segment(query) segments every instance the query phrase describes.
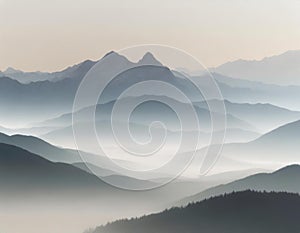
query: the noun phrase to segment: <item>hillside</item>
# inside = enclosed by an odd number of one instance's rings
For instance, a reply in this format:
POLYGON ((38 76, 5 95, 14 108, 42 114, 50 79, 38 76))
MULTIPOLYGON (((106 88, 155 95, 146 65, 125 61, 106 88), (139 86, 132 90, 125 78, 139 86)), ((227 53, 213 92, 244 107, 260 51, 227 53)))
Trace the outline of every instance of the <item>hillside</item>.
POLYGON ((101 188, 103 192, 111 189, 111 187, 103 182, 97 177, 71 165, 62 163, 53 163, 39 156, 22 149, 15 146, 0 143, 0 177, 1 193, 11 193, 12 190, 15 195, 20 195, 20 193, 28 191, 30 192, 51 190, 54 192, 61 190, 79 190, 87 188, 101 188))
POLYGON ((300 193, 300 187, 299 183, 300 175, 300 165, 291 165, 280 169, 272 173, 261 173, 249 176, 245 178, 234 181, 227 184, 216 186, 194 195, 183 199, 175 203, 176 206, 180 206, 185 205, 192 202, 200 201, 213 196, 221 195, 226 193, 230 193, 234 191, 241 191, 249 189, 259 191, 282 191, 287 192, 300 193))
POLYGON ((249 162, 266 163, 270 164, 270 160, 274 164, 284 164, 299 163, 300 161, 299 153, 300 147, 299 141, 300 133, 300 120, 294 122, 286 124, 275 129, 265 134, 253 141, 246 143, 236 143, 224 145, 222 155, 228 158, 242 160, 249 162))
POLYGON ((36 137, 23 135, 15 135, 9 136, 5 134, 1 133, 0 134, 0 143, 8 144, 16 146, 22 148, 31 152, 31 153, 38 154, 48 160, 56 162, 64 162, 71 163, 78 162, 82 161, 77 151, 60 148, 52 145, 43 140, 36 137))
POLYGON ((298 194, 280 193, 259 193, 250 191, 241 192, 228 194, 224 196, 220 196, 194 204, 192 204, 184 208, 174 208, 158 214, 154 214, 137 219, 123 220, 117 221, 97 228, 93 233, 180 233, 184 232, 195 233, 251 233, 255 232, 274 233, 298 233, 300 230, 299 220, 300 214, 300 197, 298 194))

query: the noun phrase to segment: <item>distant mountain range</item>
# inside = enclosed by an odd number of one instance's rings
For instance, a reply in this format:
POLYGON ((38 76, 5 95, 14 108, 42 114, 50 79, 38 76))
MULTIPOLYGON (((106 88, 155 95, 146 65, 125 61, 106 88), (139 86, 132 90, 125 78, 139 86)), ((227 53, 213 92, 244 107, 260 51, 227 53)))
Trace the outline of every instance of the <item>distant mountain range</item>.
MULTIPOLYGON (((274 129, 283 125, 294 121, 300 119, 300 112, 293 111, 268 104, 243 104, 233 103, 225 100, 225 105, 227 113, 227 130, 226 143, 241 142, 248 142, 258 138, 263 133, 267 133, 274 129)), ((75 147, 72 128, 72 114, 68 113, 56 118, 52 119, 36 124, 37 127, 44 127, 49 126, 57 128, 45 134, 41 134, 40 137, 56 145, 64 145, 71 148, 75 147)), ((160 120, 167 122, 172 126, 167 128, 174 131, 178 130, 178 125, 170 112, 159 108, 155 103, 149 103, 140 111, 136 111, 133 115, 134 121, 130 123, 133 130, 144 132, 147 128, 148 120, 160 120)), ((201 130, 202 145, 205 145, 211 129, 211 120, 209 115, 207 103, 203 102, 195 102, 194 104, 198 114, 201 130)), ((96 119, 97 125, 105 125, 100 130, 107 132, 106 128, 110 125, 109 118, 114 102, 110 102, 105 104, 97 106, 96 115, 96 119)), ((82 124, 83 129, 88 119, 83 118, 77 124, 82 124)), ((84 116, 84 112, 88 109, 83 109, 75 113, 76 114, 84 116)), ((167 102, 168 97, 160 96, 161 102, 167 102)), ((133 100, 129 99, 122 99, 124 105, 133 100)), ((120 115, 119 124, 126 124, 120 115)), ((132 97, 142 99, 147 98, 144 96, 132 97)), ((183 105, 183 103, 178 102, 177 106, 183 105)))
POLYGON ((160 213, 137 218, 119 220, 97 228, 93 233, 180 233, 184 232, 195 233, 251 233, 255 232, 274 233, 298 233, 300 230, 299 220, 300 214, 300 197, 298 194, 282 193, 261 193, 250 191, 242 191, 244 192, 233 193, 212 198, 198 203, 192 204, 184 208, 173 208, 160 213))
MULTIPOLYGON (((270 104, 260 104, 236 103, 224 100, 226 111, 228 115, 228 120, 229 128, 240 128, 246 130, 265 132, 287 123, 300 119, 300 111, 293 111, 270 104), (265 121, 266 117, 269 121, 265 121)), ((33 124, 37 127, 44 127, 48 126, 55 127, 65 127, 71 125, 72 121, 72 113, 66 113, 61 116, 42 122, 33 124)), ((98 105, 96 115, 98 120, 105 120, 104 116, 109 116, 115 102, 115 100, 107 103, 98 105)), ((209 118, 208 106, 206 102, 201 101, 193 103, 199 115, 203 125, 203 121, 210 121, 206 119, 209 118)), ((153 96, 142 95, 138 97, 125 98, 121 100, 123 104, 127 104, 133 99, 137 99, 141 100, 153 97, 153 96)), ((162 95, 158 98, 163 102, 171 102, 169 101, 177 102, 177 105, 184 104, 175 100, 171 100, 167 97, 162 95)), ((153 103, 144 110, 149 111, 156 108, 155 103, 153 103)), ((208 100, 208 102, 218 102, 218 100, 208 100)), ((144 111, 145 117, 147 117, 148 113, 144 111)), ((88 109, 82 109, 80 111, 85 111, 88 109)), ((82 119, 82 121, 86 121, 86 119, 82 119)))
MULTIPOLYGON (((11 78, 7 75, 0 78, 0 104, 2 111, 0 118, 0 122, 6 122, 6 124, 15 125, 19 122, 28 122, 44 120, 51 116, 53 117, 66 112, 70 112, 72 109, 73 102, 78 86, 85 75, 95 63, 88 60, 65 70, 53 79, 27 83, 21 83, 16 80, 11 78), (30 112, 29 117, 25 112, 30 112)), ((118 67, 124 69, 128 69, 135 64, 131 62, 126 58, 113 52, 108 55, 113 57, 111 66, 108 66, 98 74, 101 78, 101 72, 105 73, 118 67)), ((157 64, 160 62, 151 59, 151 55, 147 54, 137 63, 151 65, 150 63, 157 64)))
MULTIPOLYGON (((234 103, 224 99, 225 108, 227 113, 232 115, 256 127, 257 130, 262 133, 265 133, 280 126, 300 119, 300 111, 292 111, 288 109, 275 106, 276 105, 257 103, 258 104, 240 103, 234 103)), ((195 105, 201 108, 207 108, 207 103, 203 102, 196 102, 195 105)), ((212 100, 208 102, 213 102, 218 100, 212 100)))
MULTIPOLYGON (((131 130, 137 134, 145 135, 149 124, 149 122, 157 120, 164 122, 172 135, 180 133, 180 123, 175 113, 161 104, 153 101, 149 101, 143 104, 143 106, 138 108, 132 113, 130 122, 131 130)), ((40 137, 56 145, 64 145, 71 148, 74 148, 74 140, 72 128, 72 114, 68 113, 56 118, 52 119, 36 124, 36 127, 45 127, 49 126, 58 128, 45 134, 39 134, 40 137)), ((229 112, 227 113, 227 142, 243 142, 252 140, 260 136, 256 127, 247 122, 236 117, 229 112)), ((111 133, 111 129, 109 129, 111 112, 115 102, 112 101, 105 104, 97 105, 96 114, 96 121, 100 131, 108 137, 111 133)), ((199 123, 201 131, 201 145, 205 145, 207 143, 210 136, 211 126, 211 120, 207 105, 203 107, 194 106, 199 119, 199 123)), ((74 125, 86 128, 82 126, 91 120, 85 118, 85 112, 90 111, 92 107, 88 107, 75 113, 77 121, 74 125)), ((164 103, 173 103, 183 112, 187 104, 162 96, 157 99, 164 103)), ((141 96, 137 97, 124 98, 121 101, 124 107, 132 101, 150 98, 153 96, 141 96)), ((117 116, 117 125, 128 124, 124 121, 123 116, 117 116)), ((185 131, 193 131, 197 130, 191 124, 184 128, 185 131)), ((218 133, 222 129, 215 129, 218 133)))
POLYGON ((55 72, 49 73, 51 72, 39 72, 41 71, 33 72, 24 72, 10 67, 5 70, 6 71, 0 72, 0 76, 4 77, 6 76, 18 81, 19 82, 25 84, 32 83, 30 82, 49 81, 54 82, 67 78, 75 78, 79 76, 85 75, 88 70, 97 62, 95 61, 87 60, 83 62, 67 68, 61 71, 55 72))
MULTIPOLYGON (((231 140, 236 142, 248 137, 250 142, 240 143, 232 143, 224 145, 222 154, 221 161, 223 157, 235 162, 227 164, 222 171, 227 171, 233 169, 233 165, 238 161, 244 163, 244 166, 238 165, 234 169, 267 168, 272 169, 280 167, 287 163, 298 163, 300 159, 297 153, 300 150, 298 141, 300 129, 299 120, 279 127, 269 132, 262 136, 255 134, 251 137, 256 140, 250 141, 250 131, 244 132, 240 129, 229 128, 227 142, 231 140), (272 163, 274 167, 268 167, 272 163)), ((52 161, 74 163, 82 161, 77 151, 68 150, 55 147, 37 138, 29 136, 26 137, 21 135, 9 136, 2 134, 0 138, 0 142, 12 144, 23 148, 40 155, 52 161)), ((264 120, 263 116, 270 115, 270 122, 274 114, 276 120, 276 113, 282 112, 292 117, 297 116, 297 112, 292 112, 267 105, 244 105, 225 103, 231 108, 239 107, 246 109, 244 116, 247 116, 246 112, 255 114, 261 108, 261 121, 264 120)), ((60 130, 56 130, 48 134, 43 136, 43 138, 57 145, 75 147, 73 138, 72 127, 64 127, 60 130)), ((95 150, 87 143, 84 149, 91 153, 81 152, 86 156, 85 159, 101 167, 105 166, 105 158, 90 154, 95 150)), ((52 122, 58 123, 62 120, 61 124, 71 124, 71 115, 67 115, 52 122)), ((140 125, 134 125, 135 132, 139 135, 139 131, 144 132, 148 128, 142 124, 140 125)), ((201 134, 201 140, 205 142, 209 135, 201 134)), ((104 125, 105 130, 107 124, 104 121, 96 123, 104 125)), ((216 169, 220 168, 217 162, 216 169)), ((171 134, 176 136, 176 131, 171 134)), ((82 127, 85 128, 84 123, 82 123, 82 127)))
POLYGON ((242 59, 226 63, 210 70, 230 77, 249 80, 269 83, 283 85, 300 85, 299 76, 300 78, 300 50, 295 50, 293 51, 288 51, 282 54, 265 58, 261 60, 242 60, 242 59))
MULTIPOLYGON (((207 176, 199 176, 199 169, 204 170, 216 160, 213 156, 204 157, 208 144, 213 149, 221 146, 210 141, 212 120, 208 103, 220 104, 220 99, 214 98, 205 100, 199 90, 190 80, 209 91, 208 80, 212 77, 206 73, 190 72, 184 68, 174 70, 165 66, 149 52, 134 63, 116 52, 110 52, 98 61, 87 60, 57 72, 25 72, 11 68, 0 73, 0 215, 17 214, 22 220, 24 212, 37 221, 44 208, 49 216, 59 213, 69 217, 87 214, 81 225, 100 224, 113 219, 152 213, 162 210, 166 207, 185 206, 184 208, 173 208, 160 213, 133 219, 116 221, 95 229, 92 233, 197 233, 201 232, 208 233, 300 233, 300 196, 292 193, 300 193, 300 155, 300 78, 300 50, 255 61, 240 60, 227 63, 212 69, 212 74, 224 99, 227 120, 226 135, 220 158, 207 176), (134 176, 131 172, 125 173, 117 164, 142 166, 141 160, 132 161, 123 156, 124 149, 118 146, 111 125, 112 110, 119 96, 128 88, 143 81, 158 81, 172 86, 186 95, 192 103, 199 120, 200 131, 190 120, 182 130, 177 112, 185 113, 189 103, 170 97, 166 91, 139 89, 131 95, 119 99, 120 106, 126 109, 132 102, 141 102, 126 120, 123 114, 116 115, 114 129, 129 129, 132 137, 141 143, 140 148, 146 148, 150 139, 154 147, 165 132, 167 150, 163 151, 162 156, 169 156, 169 151, 177 153, 174 164, 185 164, 187 156, 192 149, 188 140, 180 145, 182 133, 194 140, 199 133, 200 139, 195 152, 196 156, 181 177, 160 188, 141 192, 136 192, 115 188, 107 183, 111 183, 123 188, 140 189, 154 187, 179 174, 169 163, 165 172, 151 171, 134 176), (96 91, 99 86, 104 85, 105 77, 114 74, 114 78, 106 87, 96 103, 78 108, 73 114, 73 103, 77 90, 86 74, 97 69, 97 75, 90 91, 96 91), (91 119, 87 115, 96 107, 93 129, 99 138, 89 136, 91 119), (74 127, 80 130, 81 144, 77 152, 74 138, 74 127), (105 155, 106 151, 118 160, 116 165, 105 155), (105 153, 99 150, 99 140, 105 144, 105 153), (151 123, 164 122, 165 129, 151 123), (98 217, 106 216, 98 224, 98 217), (116 75, 115 70, 125 70, 116 75), (175 151, 178 145, 183 151, 175 151), (168 103, 177 108, 175 112, 168 103), (202 161, 205 166, 200 168, 202 161), (96 217, 93 221, 89 216, 96 217)), ((129 145, 127 149, 138 147, 126 133, 117 136, 122 136, 129 145)), ((225 131, 217 124, 214 135, 222 139, 225 131)), ((215 114, 219 116, 223 114, 216 110, 215 114)), ((192 114, 186 114, 189 120, 192 114)), ((82 99, 89 96, 83 94, 82 99)))
MULTIPOLYGON (((226 76, 216 73, 212 73, 213 76, 217 82, 224 98, 229 101, 237 103, 250 103, 254 104, 257 103, 267 103, 285 108, 292 110, 300 110, 300 104, 296 101, 299 97, 300 87, 295 85, 291 86, 277 85, 271 84, 267 84, 261 81, 254 81, 244 80, 240 78, 231 78, 230 76, 226 76)), ((203 76, 195 76, 193 80, 199 80, 199 77, 203 76)))
MULTIPOLYGON (((211 71, 217 73, 233 78, 249 80, 281 85, 300 85, 299 77, 300 73, 299 62, 300 64, 300 50, 291 50, 281 54, 264 58, 260 60, 249 60, 241 59, 228 62, 214 68, 210 68, 211 71)), ((80 74, 83 75, 98 61, 87 60, 83 62, 69 67, 61 71, 53 72, 26 72, 9 67, 4 71, 0 72, 0 76, 6 76, 16 80, 21 83, 26 83, 49 80, 47 81, 55 82, 67 78, 74 78, 80 74)), ((138 62, 141 64, 152 64, 163 65, 158 61, 157 61, 151 53, 146 53, 144 57, 138 62)), ((203 72, 191 72, 184 68, 178 69, 179 72, 189 73, 194 76, 203 74, 203 72)), ((112 53, 111 51, 108 55, 112 53)))
MULTIPOLYGON (((29 80, 30 74, 10 69, 2 74, 0 78, 0 105, 2 112, 0 119, 1 125, 5 127, 18 128, 32 122, 41 121, 58 116, 67 112, 71 112, 75 94, 82 79, 96 62, 87 60, 77 65, 68 68, 62 71, 44 75, 39 81, 31 82, 20 82, 15 79, 24 79, 29 80), (26 77, 22 77, 23 73, 26 77)), ((145 80, 158 80, 165 81, 175 86, 186 93, 192 100, 197 101, 203 100, 193 85, 182 77, 179 73, 162 66, 161 64, 152 54, 148 53, 137 63, 133 63, 125 57, 113 52, 105 56, 112 56, 112 63, 99 72, 99 79, 101 75, 118 67, 129 70, 121 74, 107 87, 107 91, 102 95, 102 101, 107 102, 113 100, 125 89, 132 84, 145 80), (143 67, 130 69, 135 64, 144 65, 143 67)), ((234 79, 214 73, 213 75, 216 80, 225 99, 238 103, 267 103, 295 110, 300 110, 300 105, 298 100, 300 97, 300 86, 281 86, 261 83, 238 79, 239 77, 234 79)), ((207 76, 191 77, 200 86, 205 87, 207 76)), ((40 73, 35 73, 32 77, 37 75, 40 73)))

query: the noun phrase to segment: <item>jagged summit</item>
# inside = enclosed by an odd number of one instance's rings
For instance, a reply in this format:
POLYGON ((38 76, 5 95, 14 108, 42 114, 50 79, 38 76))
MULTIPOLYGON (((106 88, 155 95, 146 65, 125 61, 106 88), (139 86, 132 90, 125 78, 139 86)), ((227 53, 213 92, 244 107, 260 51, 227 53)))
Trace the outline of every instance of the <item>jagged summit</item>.
POLYGON ((9 67, 3 72, 6 74, 12 74, 17 73, 21 73, 22 71, 15 69, 11 67, 9 67))
POLYGON ((136 64, 141 65, 150 65, 159 66, 163 66, 161 62, 156 59, 153 54, 149 52, 145 53, 143 57, 137 62, 135 63, 131 61, 124 55, 118 53, 114 51, 111 51, 106 54, 105 54, 103 58, 107 58, 109 55, 111 58, 113 62, 114 60, 114 63, 127 63, 128 65, 132 65, 136 64))
POLYGON ((112 50, 112 51, 109 52, 104 55, 103 58, 113 54, 118 54, 116 52, 112 50))
POLYGON ((141 58, 138 63, 140 64, 147 65, 153 65, 162 66, 162 63, 157 60, 152 53, 148 52, 146 53, 145 53, 143 57, 142 56, 142 60, 141 58))

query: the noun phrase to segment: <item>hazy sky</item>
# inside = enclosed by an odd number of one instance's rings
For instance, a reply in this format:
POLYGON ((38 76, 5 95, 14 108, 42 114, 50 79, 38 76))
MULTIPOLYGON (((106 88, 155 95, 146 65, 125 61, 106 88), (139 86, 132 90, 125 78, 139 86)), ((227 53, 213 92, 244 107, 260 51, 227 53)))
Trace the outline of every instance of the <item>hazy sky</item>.
POLYGON ((251 59, 259 59, 284 52, 288 50, 300 49, 300 0, 158 0, 17 0, 0 0, 0 70, 4 70, 9 66, 28 71, 40 70, 47 71, 59 70, 65 67, 86 59, 98 59, 107 51, 121 49, 132 45, 150 43, 170 45, 185 50, 196 57, 209 67, 240 58, 251 59))

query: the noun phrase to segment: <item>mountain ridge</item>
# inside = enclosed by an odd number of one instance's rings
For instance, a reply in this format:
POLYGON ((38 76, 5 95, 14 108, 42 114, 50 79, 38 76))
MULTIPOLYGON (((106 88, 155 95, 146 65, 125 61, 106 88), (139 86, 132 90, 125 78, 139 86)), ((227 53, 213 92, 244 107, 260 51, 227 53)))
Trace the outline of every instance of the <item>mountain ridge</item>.
POLYGON ((177 233, 184 232, 195 233, 199 232, 212 233, 250 233, 254 232, 275 233, 297 233, 300 229, 298 222, 299 216, 300 199, 299 194, 294 194, 282 192, 277 193, 255 192, 247 190, 240 192, 235 192, 215 197, 196 203, 191 204, 183 208, 174 208, 166 210, 162 212, 138 218, 125 219, 106 224, 96 228, 92 233, 136 233, 140 232, 151 233, 177 233))
POLYGON ((211 69, 212 71, 236 78, 240 78, 244 79, 253 80, 264 81, 268 83, 274 83, 288 85, 299 85, 300 83, 298 80, 300 73, 299 63, 300 61, 300 50, 291 50, 274 56, 266 57, 260 60, 249 60, 241 59, 225 63, 217 67, 211 69))
POLYGON ((174 202, 175 206, 183 206, 188 204, 188 203, 200 201, 206 199, 210 197, 232 192, 241 191, 249 189, 256 191, 282 191, 296 193, 300 193, 300 187, 297 183, 297 181, 300 177, 300 164, 293 164, 281 168, 273 172, 269 173, 260 173, 256 174, 225 184, 210 188, 204 191, 189 197, 187 197, 175 203, 174 202))

